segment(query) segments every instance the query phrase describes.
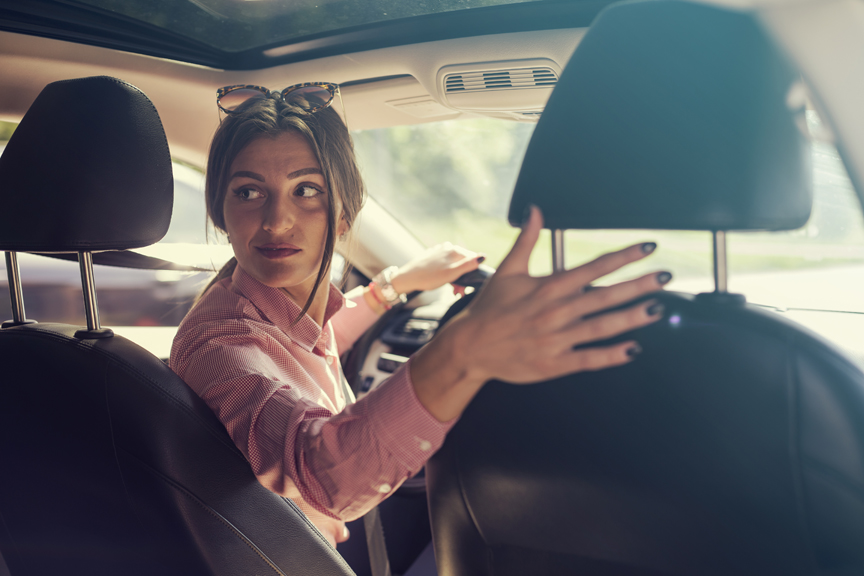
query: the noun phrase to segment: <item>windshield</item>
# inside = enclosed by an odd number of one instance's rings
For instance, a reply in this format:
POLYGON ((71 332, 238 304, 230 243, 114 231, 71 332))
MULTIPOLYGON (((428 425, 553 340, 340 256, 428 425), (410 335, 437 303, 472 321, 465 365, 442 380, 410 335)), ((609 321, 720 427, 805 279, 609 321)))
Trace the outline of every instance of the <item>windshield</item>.
MULTIPOLYGON (((506 216, 510 197, 534 124, 492 119, 474 119, 355 132, 357 151, 370 194, 393 214, 427 246, 450 240, 487 255, 489 264, 498 265, 519 232, 507 223, 506 216)), ((750 302, 776 307, 864 312, 864 301, 859 292, 864 280, 864 228, 860 206, 836 149, 829 142, 813 141, 811 146, 814 169, 814 208, 806 227, 788 232, 728 234, 729 291, 744 293, 750 302)), ((675 274, 670 290, 693 292, 713 291, 711 235, 707 232, 635 230, 566 231, 566 267, 579 265, 606 251, 642 241, 656 240, 660 248, 654 256, 606 279, 611 281, 658 269, 668 269, 675 274)), ((530 263, 532 274, 551 272, 551 251, 548 231, 544 233, 530 263)), ((812 112, 807 115, 812 132, 819 130, 818 118, 812 112)))

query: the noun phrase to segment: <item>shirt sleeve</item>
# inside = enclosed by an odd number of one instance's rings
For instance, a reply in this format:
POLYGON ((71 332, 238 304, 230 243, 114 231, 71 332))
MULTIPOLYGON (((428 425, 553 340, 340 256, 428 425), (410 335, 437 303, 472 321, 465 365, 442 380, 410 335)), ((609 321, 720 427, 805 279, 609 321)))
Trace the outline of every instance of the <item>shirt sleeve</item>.
POLYGON ((439 423, 421 404, 414 393, 408 363, 374 391, 336 415, 318 403, 291 378, 293 359, 273 354, 275 344, 266 333, 256 330, 253 323, 229 320, 206 330, 207 338, 181 338, 172 367, 205 401, 224 424, 235 443, 246 456, 260 482, 270 490, 290 498, 301 498, 315 509, 329 516, 347 521, 360 517, 389 495, 405 480, 417 472, 440 446, 453 422, 439 423))
POLYGON ((376 311, 371 308, 363 295, 363 289, 355 289, 345 295, 345 304, 330 320, 333 329, 337 347, 341 353, 350 349, 357 340, 380 316, 376 311))

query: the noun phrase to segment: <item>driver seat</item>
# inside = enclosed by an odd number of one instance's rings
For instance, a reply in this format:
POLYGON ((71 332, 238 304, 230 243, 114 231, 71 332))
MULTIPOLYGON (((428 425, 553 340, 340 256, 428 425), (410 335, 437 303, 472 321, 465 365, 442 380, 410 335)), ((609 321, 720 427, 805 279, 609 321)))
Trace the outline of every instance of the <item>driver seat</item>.
POLYGON ((354 574, 293 503, 265 489, 212 411, 163 362, 128 340, 99 325, 90 251, 135 249, 158 241, 168 230, 174 200, 170 154, 159 116, 149 99, 136 87, 111 77, 94 77, 51 83, 40 94, 19 125, 0 160, 0 250, 5 250, 14 317, 0 329, 0 361, 4 372, 0 389, 0 550, 13 576, 56 574, 129 575, 354 574), (85 295, 87 327, 35 322, 25 317, 15 251, 78 252, 85 295))
POLYGON ((540 207, 551 230, 556 268, 563 268, 563 229, 659 229, 711 231, 714 241, 716 291, 697 295, 665 293, 656 296, 665 306, 665 319, 621 338, 638 340, 644 351, 628 365, 528 386, 489 382, 471 403, 426 469, 436 559, 443 572, 451 575, 734 576, 864 574, 864 373, 837 348, 809 331, 726 290, 725 230, 791 230, 806 224, 811 207, 809 148, 795 121, 803 111, 797 75, 751 15, 697 3, 657 0, 619 3, 603 10, 582 40, 552 94, 530 142, 510 208, 510 221, 516 225, 529 202, 540 207))

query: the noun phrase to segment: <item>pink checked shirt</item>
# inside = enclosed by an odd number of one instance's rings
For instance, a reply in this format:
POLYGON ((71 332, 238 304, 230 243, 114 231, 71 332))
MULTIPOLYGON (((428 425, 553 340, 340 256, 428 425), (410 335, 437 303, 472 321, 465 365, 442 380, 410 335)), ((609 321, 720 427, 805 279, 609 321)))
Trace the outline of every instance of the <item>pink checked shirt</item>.
POLYGON ((284 292, 261 284, 237 266, 233 276, 214 285, 184 319, 175 338, 169 364, 214 411, 247 459, 260 482, 272 491, 292 499, 331 542, 343 540, 344 522, 359 518, 394 491, 403 481, 420 470, 428 458, 439 448, 451 423, 441 424, 417 401, 406 365, 376 389, 352 405, 347 402, 342 389, 339 350, 348 348, 378 317, 361 296, 351 302, 331 284, 323 329, 306 314, 293 328, 289 325, 301 310, 284 292))

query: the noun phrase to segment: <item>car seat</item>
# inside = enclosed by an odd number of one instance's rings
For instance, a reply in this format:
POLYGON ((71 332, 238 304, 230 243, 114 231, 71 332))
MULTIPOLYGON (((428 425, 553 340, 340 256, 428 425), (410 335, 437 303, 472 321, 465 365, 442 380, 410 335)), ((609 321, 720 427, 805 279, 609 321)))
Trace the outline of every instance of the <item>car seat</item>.
POLYGON ((127 575, 353 574, 350 569, 292 502, 260 486, 245 459, 208 407, 163 362, 131 342, 100 326, 90 252, 134 248, 156 243, 167 231, 172 212, 173 182, 169 150, 158 114, 149 99, 137 88, 112 77, 93 77, 52 83, 41 92, 14 133, 0 161, 0 250, 6 251, 14 318, 0 328, 0 363, 4 368, 0 391, 0 550, 13 576, 50 574, 127 575), (79 253, 87 316, 87 327, 28 321, 25 316, 15 251, 79 253))
POLYGON ((716 291, 695 296, 671 293, 656 296, 665 304, 664 320, 622 337, 637 339, 644 351, 629 365, 528 386, 489 382, 473 401, 426 468, 435 552, 441 572, 452 575, 581 574, 596 576, 864 574, 864 374, 834 346, 804 328, 727 291, 725 262, 726 230, 790 230, 806 224, 812 204, 807 142, 798 126, 805 107, 798 76, 749 13, 723 10, 706 4, 661 0, 618 3, 602 11, 581 42, 552 94, 529 145, 510 207, 510 222, 516 224, 528 203, 539 205, 552 232, 555 268, 563 269, 563 230, 578 228, 706 230, 713 233, 716 291))

